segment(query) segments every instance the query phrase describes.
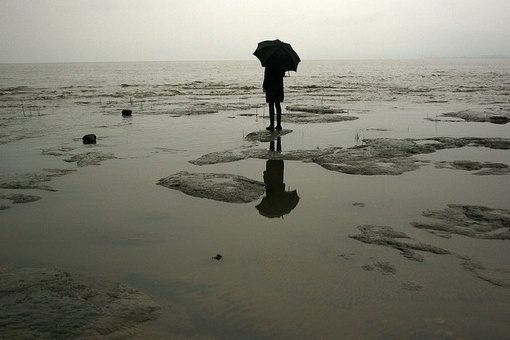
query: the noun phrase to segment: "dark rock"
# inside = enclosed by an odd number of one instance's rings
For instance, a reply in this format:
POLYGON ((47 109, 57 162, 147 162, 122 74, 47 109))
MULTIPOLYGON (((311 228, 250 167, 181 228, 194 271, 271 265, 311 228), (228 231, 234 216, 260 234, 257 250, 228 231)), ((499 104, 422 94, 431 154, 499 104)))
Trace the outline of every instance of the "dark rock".
POLYGON ((132 110, 128 109, 123 109, 122 112, 122 116, 131 116, 132 114, 132 110))
POLYGON ((82 141, 83 139, 83 144, 96 144, 96 135, 94 134, 88 134, 84 136, 83 135, 82 141))

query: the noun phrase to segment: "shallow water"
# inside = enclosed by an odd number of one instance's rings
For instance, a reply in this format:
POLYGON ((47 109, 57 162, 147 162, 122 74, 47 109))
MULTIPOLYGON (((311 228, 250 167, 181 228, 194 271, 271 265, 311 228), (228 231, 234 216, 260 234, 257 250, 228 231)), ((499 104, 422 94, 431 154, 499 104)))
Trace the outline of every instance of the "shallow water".
MULTIPOLYGON (((269 144, 245 141, 246 134, 263 129, 268 123, 260 87, 263 70, 255 62, 199 62, 0 65, 0 169, 2 176, 53 168, 78 170, 45 183, 57 191, 0 189, 0 193, 26 193, 43 197, 37 203, 15 204, 0 212, 0 265, 56 268, 126 282, 154 296, 163 307, 160 319, 143 324, 139 335, 156 338, 424 338, 504 338, 510 333, 510 289, 483 280, 464 269, 458 257, 423 253, 424 262, 409 261, 392 248, 362 243, 347 236, 358 233, 357 226, 370 224, 389 226, 423 242, 466 256, 505 276, 509 270, 508 240, 482 240, 459 236, 445 239, 412 227, 409 222, 425 220, 421 213, 428 209, 442 209, 451 203, 510 209, 510 183, 507 175, 476 176, 467 171, 434 168, 433 163, 395 177, 350 175, 327 170, 314 163, 284 160, 284 180, 287 190, 296 190, 300 198, 298 205, 282 218, 267 219, 255 209, 260 200, 240 205, 193 197, 155 184, 159 179, 180 171, 230 173, 262 181, 267 161, 258 158, 198 167, 188 162, 212 151, 269 148, 269 144), (63 161, 67 156, 43 155, 43 150, 64 150, 72 153, 97 151, 113 153, 116 158, 85 167, 63 161), (96 145, 82 145, 81 136, 93 132, 99 137, 96 145), (133 118, 120 117, 122 108, 133 109, 133 118), (219 262, 210 258, 218 253, 224 256, 219 262)), ((298 71, 285 79, 287 105, 329 106, 344 109, 359 120, 334 123, 284 124, 294 132, 282 137, 282 150, 305 150, 334 146, 349 147, 361 144, 363 138, 509 137, 509 125, 426 120, 448 112, 466 110, 509 110, 510 62, 494 60, 382 61, 302 62, 298 71)), ((415 156, 430 161, 465 159, 510 164, 510 151, 468 147, 415 156)))

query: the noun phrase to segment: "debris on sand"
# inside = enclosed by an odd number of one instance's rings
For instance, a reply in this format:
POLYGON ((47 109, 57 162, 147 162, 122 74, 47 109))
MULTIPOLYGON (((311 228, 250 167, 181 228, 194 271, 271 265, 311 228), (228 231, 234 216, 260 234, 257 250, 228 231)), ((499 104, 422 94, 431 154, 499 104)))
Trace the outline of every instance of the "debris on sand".
POLYGON ((222 259, 223 256, 222 255, 218 253, 216 256, 212 257, 212 259, 218 260, 218 261, 222 259))
POLYGON ((178 190, 188 195, 201 198, 206 198, 231 203, 246 203, 254 201, 264 194, 265 190, 265 186, 263 182, 257 181, 241 176, 229 174, 207 173, 191 173, 182 171, 164 178, 160 179, 157 184, 172 189, 178 190))

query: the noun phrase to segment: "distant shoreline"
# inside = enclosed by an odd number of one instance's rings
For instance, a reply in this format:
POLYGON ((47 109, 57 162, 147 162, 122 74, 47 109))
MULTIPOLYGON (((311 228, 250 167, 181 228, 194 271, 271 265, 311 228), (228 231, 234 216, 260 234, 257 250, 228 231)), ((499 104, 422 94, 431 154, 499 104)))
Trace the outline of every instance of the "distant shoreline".
MULTIPOLYGON (((45 64, 106 64, 123 63, 127 64, 134 63, 209 63, 216 62, 220 63, 225 62, 257 62, 259 61, 250 59, 230 60, 221 60, 174 60, 134 61, 128 61, 124 60, 114 61, 51 61, 29 62, 0 62, 0 65, 45 64)), ((488 55, 486 56, 476 56, 438 57, 416 58, 381 58, 345 59, 318 59, 302 60, 305 62, 338 62, 343 61, 347 62, 358 61, 419 61, 442 60, 510 60, 510 55, 505 56, 501 55, 488 55)))

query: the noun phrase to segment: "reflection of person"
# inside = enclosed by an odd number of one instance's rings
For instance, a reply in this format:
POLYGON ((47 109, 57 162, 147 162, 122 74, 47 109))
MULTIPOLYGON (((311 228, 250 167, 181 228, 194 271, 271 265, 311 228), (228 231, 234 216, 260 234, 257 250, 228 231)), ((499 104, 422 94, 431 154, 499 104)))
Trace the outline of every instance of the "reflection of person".
MULTIPOLYGON (((299 197, 296 190, 289 191, 285 191, 284 174, 284 160, 277 160, 271 159, 266 161, 266 170, 263 174, 264 181, 266 188, 266 195, 256 207, 261 215, 269 218, 282 217, 285 215, 290 213, 297 205, 299 201, 299 197)), ((281 141, 279 137, 276 144, 277 152, 281 152, 281 141)), ((273 140, 270 144, 270 150, 275 152, 275 143, 273 140)))
POLYGON ((280 103, 284 101, 284 89, 283 78, 285 74, 284 72, 274 69, 275 68, 266 67, 265 69, 263 85, 263 89, 265 93, 266 101, 269 105, 269 109, 270 125, 265 129, 272 131, 276 129, 278 131, 282 129, 281 124, 281 114, 282 112, 280 103), (275 108, 276 110, 276 128, 275 125, 275 108))

